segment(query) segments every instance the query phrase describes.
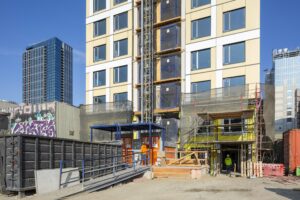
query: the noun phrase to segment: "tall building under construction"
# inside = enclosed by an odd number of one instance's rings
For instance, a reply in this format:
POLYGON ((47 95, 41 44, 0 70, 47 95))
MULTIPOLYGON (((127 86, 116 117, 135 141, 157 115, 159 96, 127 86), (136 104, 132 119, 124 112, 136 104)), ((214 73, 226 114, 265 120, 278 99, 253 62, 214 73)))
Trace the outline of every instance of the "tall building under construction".
POLYGON ((253 145, 257 139, 255 130, 259 127, 254 121, 259 106, 260 90, 259 84, 260 80, 260 0, 141 0, 115 0, 111 1, 97 0, 86 0, 86 65, 86 104, 91 104, 118 102, 132 102, 133 121, 150 121, 162 124, 167 127, 167 141, 171 141, 169 146, 188 149, 195 149, 208 148, 212 151, 224 150, 223 154, 217 155, 211 159, 212 164, 233 149, 237 151, 232 154, 238 161, 242 156, 242 150, 254 152, 257 150, 253 145))

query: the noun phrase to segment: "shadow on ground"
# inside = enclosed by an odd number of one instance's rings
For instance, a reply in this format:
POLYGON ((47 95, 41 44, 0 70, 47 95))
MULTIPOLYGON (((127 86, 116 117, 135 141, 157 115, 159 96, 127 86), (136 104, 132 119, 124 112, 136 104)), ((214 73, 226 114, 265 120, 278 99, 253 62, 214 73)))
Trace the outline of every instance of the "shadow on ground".
POLYGON ((249 192, 252 190, 248 189, 242 189, 238 188, 228 189, 208 189, 210 188, 203 189, 199 188, 196 188, 188 190, 184 191, 186 192, 211 192, 215 193, 224 192, 249 192))
POLYGON ((264 188, 267 190, 273 192, 286 198, 292 200, 299 200, 300 198, 300 190, 298 189, 290 189, 274 188, 264 188))

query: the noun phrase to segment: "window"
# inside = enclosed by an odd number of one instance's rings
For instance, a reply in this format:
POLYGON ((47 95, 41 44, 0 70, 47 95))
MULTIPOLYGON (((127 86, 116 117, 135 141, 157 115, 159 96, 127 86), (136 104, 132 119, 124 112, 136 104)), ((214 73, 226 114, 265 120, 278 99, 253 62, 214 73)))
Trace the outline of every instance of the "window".
POLYGON ((128 101, 127 94, 127 92, 123 92, 125 93, 118 93, 114 94, 114 102, 121 102, 128 101))
POLYGON ((292 116, 292 111, 287 111, 287 116, 292 116))
POLYGON ((180 43, 180 26, 177 24, 173 24, 171 25, 165 26, 160 29, 161 31, 160 41, 161 41, 160 49, 161 51, 175 48, 179 47, 180 43))
POLYGON ((193 93, 200 93, 208 91, 210 91, 211 87, 211 81, 203 81, 199 82, 194 82, 191 84, 192 92, 193 93))
POLYGON ((178 16, 181 14, 181 1, 179 0, 161 0, 161 4, 160 8, 161 12, 161 21, 162 21, 177 17, 178 16))
POLYGON ((94 0, 94 12, 100 11, 101 10, 106 9, 106 0, 94 0))
POLYGON ((104 95, 100 96, 95 96, 94 99, 94 104, 105 103, 106 101, 106 96, 104 95))
POLYGON ((195 8, 206 5, 211 3, 211 0, 191 0, 191 7, 194 8, 195 8))
POLYGON ((292 118, 287 118, 287 122, 290 123, 292 122, 292 118))
POLYGON ((127 55, 128 53, 128 39, 122 39, 124 40, 115 41, 114 44, 114 57, 118 57, 120 56, 127 55))
POLYGON ((101 20, 96 22, 94 22, 94 37, 104 35, 106 34, 106 19, 101 20))
POLYGON ((104 60, 106 59, 106 45, 99 45, 101 46, 94 47, 94 62, 104 60))
POLYGON ((103 86, 106 84, 106 74, 105 70, 100 70, 102 71, 97 71, 93 73, 93 85, 94 87, 103 86))
POLYGON ((224 96, 237 97, 241 98, 240 97, 245 95, 245 76, 237 76, 239 77, 234 77, 224 78, 223 81, 223 87, 224 96))
POLYGON ((138 78, 138 83, 141 83, 142 79, 141 78, 141 72, 142 74, 141 69, 142 71, 141 67, 141 63, 139 60, 137 64, 138 66, 138 76, 137 74, 138 78))
POLYGON ((114 0, 114 5, 120 4, 127 1, 128 0, 114 0))
POLYGON ((191 53, 192 57, 192 71, 206 68, 210 68, 211 66, 211 51, 210 49, 207 49, 203 50, 195 51, 191 53))
POLYGON ((203 37, 210 36, 211 34, 211 17, 207 17, 205 18, 199 19, 192 21, 192 39, 202 38, 203 37))
POLYGON ((180 77, 181 69, 181 60, 180 55, 176 54, 175 55, 171 55, 163 56, 161 58, 161 71, 160 76, 161 74, 161 80, 178 77, 180 77))
POLYGON ((138 42, 137 40, 138 46, 138 56, 141 56, 142 43, 141 38, 141 34, 137 34, 137 36, 138 42))
POLYGON ((223 81, 223 87, 228 87, 241 86, 245 85, 245 76, 236 76, 238 77, 234 77, 224 78, 223 81))
POLYGON ((239 43, 231 44, 223 46, 223 54, 224 58, 223 59, 223 63, 224 65, 245 62, 245 42, 241 42, 239 43))
POLYGON ((127 65, 125 66, 115 67, 114 70, 114 83, 118 83, 127 82, 127 65))
POLYGON ((181 96, 180 87, 180 83, 166 83, 164 84, 163 84, 156 86, 155 90, 156 94, 156 108, 167 109, 179 107, 180 103, 180 94, 181 96))
POLYGON ((242 9, 232 10, 234 11, 225 12, 223 15, 223 32, 225 32, 239 29, 244 28, 245 28, 245 8, 240 8, 242 9))
POLYGON ((224 133, 229 133, 242 132, 243 128, 244 120, 243 120, 240 118, 230 119, 231 118, 227 119, 224 119, 224 133))
POLYGON ((121 13, 114 16, 114 31, 121 30, 119 29, 127 28, 128 26, 128 13, 126 12, 122 13, 121 13))

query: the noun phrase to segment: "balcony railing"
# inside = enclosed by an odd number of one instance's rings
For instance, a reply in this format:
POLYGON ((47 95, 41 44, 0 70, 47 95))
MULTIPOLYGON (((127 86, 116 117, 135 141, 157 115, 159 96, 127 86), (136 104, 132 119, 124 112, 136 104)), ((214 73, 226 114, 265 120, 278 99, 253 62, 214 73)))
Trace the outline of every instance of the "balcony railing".
POLYGON ((103 113, 122 112, 129 112, 133 110, 132 103, 131 101, 124 101, 120 102, 112 102, 95 104, 83 105, 80 106, 81 112, 81 114, 90 114, 103 113))

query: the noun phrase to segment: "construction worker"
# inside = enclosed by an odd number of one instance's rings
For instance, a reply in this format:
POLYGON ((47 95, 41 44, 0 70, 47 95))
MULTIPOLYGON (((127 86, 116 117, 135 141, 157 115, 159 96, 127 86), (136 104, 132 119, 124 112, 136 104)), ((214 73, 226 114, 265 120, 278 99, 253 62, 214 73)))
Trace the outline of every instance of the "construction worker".
POLYGON ((141 163, 145 164, 146 162, 146 157, 148 149, 146 144, 143 142, 141 146, 141 160, 142 162, 141 163))
POLYGON ((232 166, 232 159, 231 159, 229 154, 227 154, 227 157, 225 159, 226 170, 228 174, 230 174, 232 166))

